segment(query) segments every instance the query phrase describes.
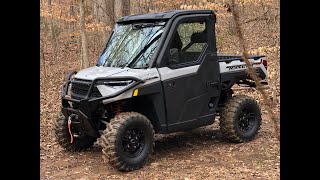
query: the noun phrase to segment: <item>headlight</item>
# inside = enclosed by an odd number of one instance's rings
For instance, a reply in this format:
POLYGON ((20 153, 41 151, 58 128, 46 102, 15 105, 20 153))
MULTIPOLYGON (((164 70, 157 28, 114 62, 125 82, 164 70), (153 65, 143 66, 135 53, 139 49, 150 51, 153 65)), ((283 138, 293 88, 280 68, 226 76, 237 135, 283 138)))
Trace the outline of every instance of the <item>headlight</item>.
POLYGON ((116 86, 127 86, 133 82, 133 80, 99 80, 101 81, 97 81, 96 84, 99 85, 104 85, 113 87, 116 86))
POLYGON ((106 81, 105 80, 104 85, 111 86, 126 86, 132 83, 134 81, 132 80, 125 80, 123 81, 106 81))
POLYGON ((135 81, 132 80, 98 80, 95 85, 95 86, 99 91, 102 96, 108 96, 108 95, 116 93, 116 92, 125 88, 129 85, 135 81))

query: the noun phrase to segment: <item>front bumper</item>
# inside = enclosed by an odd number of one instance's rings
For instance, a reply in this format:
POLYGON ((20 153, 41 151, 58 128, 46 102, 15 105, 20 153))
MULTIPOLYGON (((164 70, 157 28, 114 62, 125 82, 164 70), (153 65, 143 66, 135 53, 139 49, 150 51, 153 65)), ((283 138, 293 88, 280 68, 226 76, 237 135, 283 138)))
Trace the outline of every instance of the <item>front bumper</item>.
POLYGON ((106 99, 112 98, 117 96, 145 81, 141 79, 134 77, 128 76, 110 77, 100 78, 96 78, 92 80, 91 84, 87 93, 83 99, 75 99, 67 96, 69 89, 70 84, 72 81, 71 77, 77 73, 75 70, 66 76, 66 81, 61 90, 61 96, 62 106, 61 111, 65 117, 69 117, 72 113, 73 114, 77 115, 77 119, 84 130, 85 133, 91 136, 95 137, 99 137, 98 128, 96 125, 98 123, 93 123, 93 114, 99 107, 103 105, 102 101, 106 99), (93 88, 95 84, 98 80, 133 80, 133 83, 132 83, 121 90, 107 96, 100 97, 94 98, 89 98, 92 92, 93 88))

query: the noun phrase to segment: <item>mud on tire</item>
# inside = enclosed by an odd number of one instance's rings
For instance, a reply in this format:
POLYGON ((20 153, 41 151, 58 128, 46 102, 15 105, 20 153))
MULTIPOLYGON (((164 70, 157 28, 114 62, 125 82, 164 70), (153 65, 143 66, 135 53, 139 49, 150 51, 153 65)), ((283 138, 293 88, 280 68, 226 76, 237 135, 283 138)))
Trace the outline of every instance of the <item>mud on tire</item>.
POLYGON ((261 111, 259 106, 257 102, 252 98, 248 96, 242 95, 237 95, 229 99, 225 104, 221 112, 220 119, 220 129, 222 133, 229 141, 238 143, 248 141, 254 139, 258 132, 260 128, 261 122, 261 111))
POLYGON ((106 129, 101 136, 102 156, 105 161, 109 162, 112 166, 121 171, 130 171, 138 169, 142 167, 147 161, 153 151, 154 145, 154 130, 152 125, 150 121, 143 115, 136 112, 125 112, 117 115, 111 120, 106 129))
POLYGON ((59 145, 69 151, 81 151, 90 148, 96 140, 97 139, 88 135, 84 135, 83 137, 79 138, 73 138, 73 142, 71 145, 70 140, 71 138, 69 133, 68 126, 68 121, 66 117, 65 117, 61 112, 56 120, 54 128, 56 139, 59 145))

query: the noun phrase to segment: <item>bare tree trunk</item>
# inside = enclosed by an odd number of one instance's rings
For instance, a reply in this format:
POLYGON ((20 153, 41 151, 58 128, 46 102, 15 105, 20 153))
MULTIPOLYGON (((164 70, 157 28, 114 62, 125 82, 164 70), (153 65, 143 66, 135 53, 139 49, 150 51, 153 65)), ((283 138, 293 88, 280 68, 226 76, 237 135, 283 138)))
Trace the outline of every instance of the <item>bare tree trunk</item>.
MULTIPOLYGON (((72 0, 69 8, 69 17, 71 18, 75 17, 75 13, 76 15, 74 5, 74 1, 72 0)), ((75 24, 76 23, 72 21, 72 22, 69 23, 69 33, 74 31, 75 24)))
POLYGON ((85 21, 84 4, 84 0, 80 0, 80 27, 82 50, 82 54, 80 70, 81 69, 89 67, 89 63, 88 52, 87 38, 85 28, 85 21))
POLYGON ((97 0, 94 2, 93 0, 93 8, 94 14, 93 12, 95 19, 96 19, 100 22, 113 25, 114 21, 114 10, 113 5, 114 7, 114 1, 116 0, 97 0))
MULTIPOLYGON (((94 18, 100 22, 104 23, 109 26, 111 27, 113 26, 115 22, 115 18, 114 11, 115 0, 99 0, 93 1, 95 0, 90 0, 93 4, 93 10, 94 18)), ((103 30, 101 33, 102 38, 100 38, 102 44, 105 44, 109 30, 103 30)))
POLYGON ((248 73, 250 76, 254 81, 256 85, 256 90, 261 94, 266 105, 267 115, 272 120, 274 124, 275 134, 280 143, 280 134, 277 120, 272 109, 273 109, 272 105, 273 105, 271 100, 268 97, 261 84, 260 79, 257 75, 255 70, 252 65, 249 61, 249 57, 246 44, 245 41, 241 27, 239 19, 239 14, 237 8, 236 10, 236 5, 235 0, 231 0, 231 2, 229 5, 235 24, 236 33, 239 39, 239 41, 242 51, 242 58, 246 64, 248 73))
POLYGON ((52 12, 52 7, 51 0, 48 0, 48 4, 49 14, 53 13, 52 12))
POLYGON ((277 82, 279 77, 280 65, 278 58, 279 54, 278 55, 278 50, 276 50, 275 55, 274 64, 275 68, 274 66, 275 72, 273 73, 275 73, 273 77, 272 78, 271 83, 272 81, 272 96, 273 104, 276 104, 277 102, 277 96, 276 98, 277 92, 277 82))
POLYGON ((93 12, 93 16, 99 23, 99 17, 98 19, 99 15, 98 10, 99 6, 98 5, 99 1, 96 1, 92 3, 93 8, 92 6, 93 12))
POLYGON ((44 50, 45 46, 44 42, 45 43, 43 39, 41 37, 40 40, 40 61, 43 63, 41 63, 43 67, 43 74, 45 79, 47 76, 47 72, 45 63, 45 59, 44 50))
MULTIPOLYGON (((104 13, 106 18, 105 19, 106 24, 110 26, 111 27, 113 26, 116 20, 115 21, 115 16, 114 9, 115 1, 119 1, 117 0, 104 0, 105 10, 105 12, 104 13)), ((104 30, 102 33, 102 42, 103 46, 105 46, 109 32, 109 31, 104 30)))
POLYGON ((130 14, 130 0, 115 0, 114 7, 115 19, 117 20, 122 17, 130 14))
POLYGON ((56 61, 57 55, 57 45, 56 34, 55 30, 53 17, 52 12, 52 1, 50 0, 48 0, 48 4, 49 14, 51 15, 50 20, 50 26, 51 38, 51 42, 53 46, 53 61, 56 61))
POLYGON ((102 31, 102 41, 101 39, 102 43, 102 46, 105 47, 106 46, 108 33, 106 31, 102 31))
MULTIPOLYGON (((44 94, 42 95, 46 96, 45 91, 46 93, 45 88, 47 76, 47 71, 45 61, 44 49, 46 48, 45 46, 45 42, 40 36, 40 62, 42 65, 43 73, 41 77, 40 75, 40 88, 44 94)), ((40 68, 41 70, 41 67, 40 68)))

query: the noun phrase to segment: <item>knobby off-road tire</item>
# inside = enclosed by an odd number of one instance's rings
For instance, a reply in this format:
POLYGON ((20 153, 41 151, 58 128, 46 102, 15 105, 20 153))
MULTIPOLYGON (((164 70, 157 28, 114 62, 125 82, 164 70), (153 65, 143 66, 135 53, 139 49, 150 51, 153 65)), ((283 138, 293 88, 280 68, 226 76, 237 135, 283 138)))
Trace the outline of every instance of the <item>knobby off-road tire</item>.
POLYGON ((71 139, 68 128, 68 120, 61 112, 56 120, 54 130, 56 138, 56 139, 59 145, 69 151, 81 151, 90 148, 96 140, 97 139, 88 135, 83 135, 83 137, 78 137, 80 138, 74 137, 73 138, 73 143, 70 143, 70 139, 71 139))
POLYGON ((237 143, 248 141, 254 139, 258 132, 260 128, 261 122, 261 111, 259 106, 257 102, 252 98, 248 96, 242 95, 236 95, 229 99, 224 106, 221 113, 220 118, 220 128, 222 133, 229 141, 237 143))
POLYGON ((121 171, 130 171, 138 169, 142 167, 147 161, 153 151, 154 145, 154 130, 152 125, 150 121, 143 115, 136 112, 124 112, 115 116, 110 122, 107 126, 106 130, 102 133, 101 137, 102 155, 103 159, 117 169, 121 171))

